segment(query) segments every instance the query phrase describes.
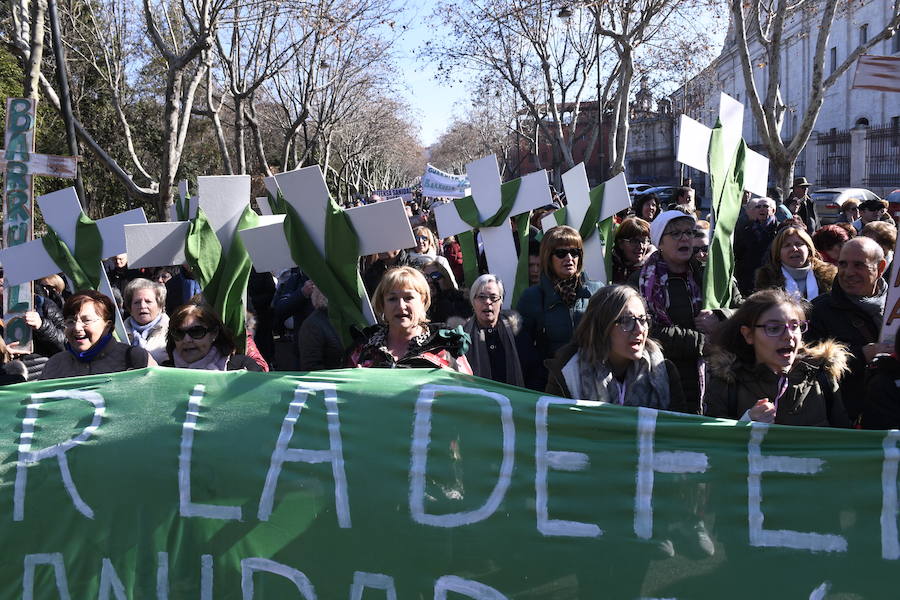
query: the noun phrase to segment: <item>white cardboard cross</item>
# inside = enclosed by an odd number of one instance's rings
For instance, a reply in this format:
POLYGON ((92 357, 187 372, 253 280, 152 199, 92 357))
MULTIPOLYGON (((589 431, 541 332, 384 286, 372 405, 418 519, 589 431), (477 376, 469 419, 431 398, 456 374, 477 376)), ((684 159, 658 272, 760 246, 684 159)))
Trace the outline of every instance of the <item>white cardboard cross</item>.
MULTIPOLYGON (((503 301, 503 308, 510 308, 516 276, 518 261, 512 227, 507 222, 499 226, 479 228, 489 271, 501 279, 508 290, 503 301)), ((501 180, 496 157, 491 155, 467 164, 467 168, 472 194, 480 219, 487 219, 501 208, 501 180)), ((541 170, 522 177, 517 196, 509 216, 514 217, 552 203, 546 172, 541 170)), ((444 238, 472 230, 471 226, 461 219, 454 203, 435 205, 434 212, 440 238, 444 238)))
MULTIPOLYGON (((712 129, 682 114, 680 119, 677 161, 706 173, 710 171, 708 156, 712 129)), ((744 106, 740 102, 724 93, 720 93, 719 118, 723 127, 723 146, 727 157, 732 156, 740 142, 742 135, 744 106)), ((761 196, 767 196, 768 167, 769 159, 749 149, 745 155, 744 176, 744 189, 761 196)))
MULTIPOLYGON (((566 222, 565 224, 578 230, 590 206, 590 191, 584 163, 580 163, 562 175, 562 179, 567 201, 566 222)), ((624 173, 620 174, 605 182, 603 203, 601 207, 598 221, 602 221, 631 206, 631 202, 624 173)), ((588 278, 605 283, 609 280, 605 264, 604 244, 598 231, 583 241, 584 248, 583 269, 588 278)), ((542 219, 542 227, 545 232, 558 224, 552 212, 542 219)))
MULTIPOLYGON (((193 218, 196 214, 198 205, 203 208, 204 213, 221 244, 223 254, 227 252, 233 240, 240 218, 250 199, 250 177, 246 175, 231 176, 198 176, 198 200, 191 202, 189 218, 193 218)), ((184 249, 185 240, 190 225, 188 221, 168 222, 126 226, 125 231, 129 266, 134 268, 179 265, 186 263, 184 249)), ((182 198, 186 197, 186 188, 183 183, 180 187, 182 198)))
MULTIPOLYGON (((331 198, 319 165, 314 165, 266 178, 265 183, 270 194, 275 198, 280 190, 285 199, 296 211, 319 251, 324 255, 325 249, 325 210, 331 198)), ((363 256, 392 250, 409 248, 415 246, 415 239, 401 198, 348 209, 345 211, 359 239, 359 253, 363 256)), ((261 216, 261 226, 241 230, 240 235, 257 270, 275 272, 297 266, 292 257, 290 247, 283 230, 284 215, 261 216)), ((365 317, 370 324, 376 322, 368 299, 364 294, 361 307, 365 317)))
MULTIPOLYGON (((10 247, 0 251, 0 262, 4 267, 4 274, 7 285, 16 285, 58 273, 63 270, 53 260, 46 251, 41 240, 37 239, 20 245, 10 247)), ((77 222, 82 210, 74 188, 67 188, 37 198, 37 202, 43 215, 45 223, 56 231, 59 237, 74 255, 77 222)), ((126 249, 124 229, 128 224, 147 223, 143 209, 139 208, 100 219, 96 221, 103 241, 102 259, 124 253, 126 249)), ((113 293, 105 270, 101 264, 99 291, 113 298, 113 293)), ((127 339, 120 314, 116 310, 116 330, 121 341, 127 339)))

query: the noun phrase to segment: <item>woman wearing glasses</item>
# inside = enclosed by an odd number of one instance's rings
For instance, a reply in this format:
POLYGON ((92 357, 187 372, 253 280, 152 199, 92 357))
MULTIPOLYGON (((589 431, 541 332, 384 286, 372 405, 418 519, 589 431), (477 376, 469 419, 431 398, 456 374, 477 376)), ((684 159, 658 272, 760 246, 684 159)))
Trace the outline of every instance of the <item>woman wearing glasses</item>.
POLYGON ((109 297, 94 290, 84 290, 74 294, 64 303, 63 316, 65 331, 65 351, 54 354, 45 365, 40 379, 50 379, 116 372, 156 365, 157 364, 145 349, 113 340, 115 305, 109 297))
POLYGON ((708 416, 790 425, 850 427, 841 398, 838 382, 847 370, 848 353, 843 346, 830 339, 815 345, 805 345, 802 334, 808 329, 804 306, 799 298, 782 290, 772 289, 758 292, 749 297, 735 314, 725 322, 716 335, 709 361, 709 375, 706 391, 706 412, 708 416))
POLYGON ((636 217, 631 217, 624 219, 616 232, 612 254, 612 284, 625 284, 633 273, 639 270, 654 249, 650 241, 650 224, 646 220, 636 217))
MULTIPOLYGON (((651 223, 651 241, 659 250, 649 257, 639 272, 632 275, 629 282, 646 299, 653 322, 651 336, 661 344, 665 356, 677 367, 685 400, 685 406, 671 409, 696 414, 700 414, 700 382, 703 372, 701 357, 706 338, 732 311, 728 310, 703 310, 702 268, 694 258, 695 217, 675 209, 661 214, 651 223)), ((732 280, 731 285, 732 308, 740 303, 741 296, 732 280)))
POLYGON ((470 289, 469 296, 475 314, 464 324, 464 331, 469 335, 471 342, 466 355, 473 372, 477 376, 525 388, 525 379, 524 372, 528 371, 533 361, 531 356, 532 352, 522 341, 521 331, 522 323, 521 317, 514 311, 501 310, 505 292, 503 283, 494 274, 484 274, 477 278, 470 289))
MULTIPOLYGON (((577 230, 567 226, 557 226, 546 232, 541 242, 540 253, 541 272, 540 283, 524 290, 518 302, 517 309, 523 319, 523 332, 530 340, 540 361, 553 357, 556 352, 570 341, 574 331, 586 309, 590 297, 602 287, 601 283, 587 279, 582 270, 583 242, 577 230)), ((528 386, 542 391, 546 385, 547 370, 541 365, 529 379, 528 386)))
POLYGON ((573 342, 562 349, 551 363, 546 393, 558 396, 630 406, 641 406, 661 409, 678 408, 684 404, 683 395, 675 366, 664 358, 660 346, 649 338, 650 319, 645 302, 633 287, 622 285, 604 287, 592 297, 575 333, 573 342))
POLYGON ((261 367, 251 358, 243 354, 236 353, 236 345, 233 335, 226 327, 214 310, 208 304, 191 302, 178 308, 170 318, 166 345, 170 360, 162 364, 180 368, 218 371, 235 370, 262 371, 261 367))

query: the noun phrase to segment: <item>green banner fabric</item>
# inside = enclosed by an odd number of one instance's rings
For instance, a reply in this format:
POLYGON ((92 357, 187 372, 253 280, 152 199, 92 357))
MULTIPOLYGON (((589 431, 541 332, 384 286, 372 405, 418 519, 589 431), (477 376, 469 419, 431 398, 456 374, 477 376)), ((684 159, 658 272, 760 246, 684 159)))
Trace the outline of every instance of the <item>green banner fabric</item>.
POLYGON ((286 374, 156 369, 23 384, 0 389, 0 530, 5 547, 0 557, 0 599, 383 599, 728 599, 892 598, 900 582, 897 483, 900 433, 767 426, 555 398, 447 371, 358 369, 286 374))
POLYGON ((704 276, 703 309, 725 308, 729 306, 731 301, 732 279, 734 271, 734 259, 732 243, 732 235, 740 211, 743 192, 744 158, 747 147, 742 139, 733 155, 726 155, 722 142, 723 135, 721 121, 717 121, 716 127, 712 131, 709 149, 710 178, 712 190, 712 206, 715 225, 704 276))
POLYGON ((279 192, 275 198, 268 194, 274 213, 285 215, 284 226, 285 235, 290 247, 292 259, 323 293, 329 302, 328 317, 346 348, 353 343, 351 327, 362 329, 368 325, 362 311, 362 300, 366 293, 359 271, 359 239, 345 211, 331 198, 325 212, 325 257, 319 250, 293 206, 288 203, 279 192))
MULTIPOLYGON (((501 205, 497 212, 484 220, 480 220, 477 207, 471 195, 456 200, 454 204, 461 219, 473 228, 472 230, 460 233, 457 237, 463 256, 463 267, 466 286, 470 286, 480 274, 478 266, 478 254, 474 230, 483 227, 498 227, 507 222, 515 202, 521 183, 521 179, 516 179, 501 185, 501 205)), ((522 257, 524 251, 525 257, 525 287, 527 287, 527 233, 524 249, 521 243, 520 222, 517 215, 516 226, 516 231, 519 238, 520 245, 515 286, 513 290, 513 306, 524 288, 519 289, 520 282, 524 279, 520 276, 523 262, 522 257)), ((527 217, 531 213, 524 213, 527 217)))
POLYGON ((47 227, 47 232, 41 239, 43 247, 54 262, 71 280, 76 291, 85 289, 98 290, 100 283, 100 273, 102 257, 102 238, 96 223, 83 213, 81 213, 76 224, 75 249, 74 255, 49 224, 47 227))
MULTIPOLYGON (((239 235, 233 236, 231 246, 223 255, 223 249, 219 240, 209 223, 202 209, 198 208, 196 217, 191 221, 185 242, 185 255, 203 292, 204 298, 212 305, 227 327, 234 333, 239 351, 245 351, 246 345, 245 310, 244 301, 252 263, 239 235)), ((244 211, 237 225, 238 231, 255 226, 259 220, 257 214, 248 206, 244 211)))

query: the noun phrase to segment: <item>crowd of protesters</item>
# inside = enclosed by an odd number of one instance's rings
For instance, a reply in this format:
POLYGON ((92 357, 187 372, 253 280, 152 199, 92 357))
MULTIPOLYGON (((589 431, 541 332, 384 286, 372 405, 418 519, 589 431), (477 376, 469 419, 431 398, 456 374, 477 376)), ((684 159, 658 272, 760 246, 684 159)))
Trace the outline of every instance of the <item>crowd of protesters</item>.
POLYGON ((147 270, 129 269, 125 254, 110 260, 106 266, 114 297, 90 290, 68 291, 61 275, 36 282, 34 304, 24 320, 32 330, 33 344, 28 353, 13 346, 0 349, 6 375, 2 383, 113 372, 155 365, 205 370, 308 371, 352 367, 408 367, 445 368, 556 395, 741 420, 834 427, 893 428, 900 426, 900 367, 894 345, 879 342, 897 230, 882 200, 846 201, 835 224, 821 225, 805 179, 799 177, 787 198, 774 187, 763 199, 746 196, 732 238, 734 272, 729 303, 714 310, 704 309, 704 276, 714 227, 696 206, 693 188, 679 188, 669 205, 652 194, 635 197, 632 208, 617 215, 609 259, 609 285, 589 279, 583 271, 585 247, 578 230, 562 225, 541 232, 539 218, 565 201, 534 213, 528 240, 529 284, 511 304, 512 284, 488 272, 482 251, 473 259, 481 276, 466 282, 462 249, 455 238, 440 239, 431 211, 415 201, 407 203, 416 245, 360 259, 360 275, 378 323, 366 329, 335 331, 326 293, 297 268, 277 274, 252 272, 248 290, 246 339, 230 330, 207 302, 187 265, 147 270), (117 316, 124 322, 125 340, 114 334, 117 316))

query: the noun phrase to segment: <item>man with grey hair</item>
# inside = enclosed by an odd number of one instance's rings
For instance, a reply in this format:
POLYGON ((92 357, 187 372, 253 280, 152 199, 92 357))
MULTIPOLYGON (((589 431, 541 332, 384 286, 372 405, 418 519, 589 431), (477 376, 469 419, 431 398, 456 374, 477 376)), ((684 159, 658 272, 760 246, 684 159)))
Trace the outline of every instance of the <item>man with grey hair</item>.
POLYGON ((877 355, 892 352, 892 345, 878 342, 881 328, 888 288, 882 276, 887 264, 881 247, 873 240, 863 237, 857 237, 846 242, 840 252, 838 263, 838 272, 830 293, 819 295, 812 303, 812 309, 809 315, 810 324, 807 336, 810 340, 823 340, 832 338, 847 345, 852 354, 849 364, 850 372, 841 380, 842 398, 852 423, 860 416, 864 394, 864 382, 866 367, 877 355))
POLYGON ((742 227, 735 230, 734 241, 735 275, 741 294, 746 296, 754 292, 754 277, 756 269, 759 268, 777 231, 777 223, 774 216, 776 206, 773 199, 765 197, 748 200, 746 210, 750 220, 742 227))

